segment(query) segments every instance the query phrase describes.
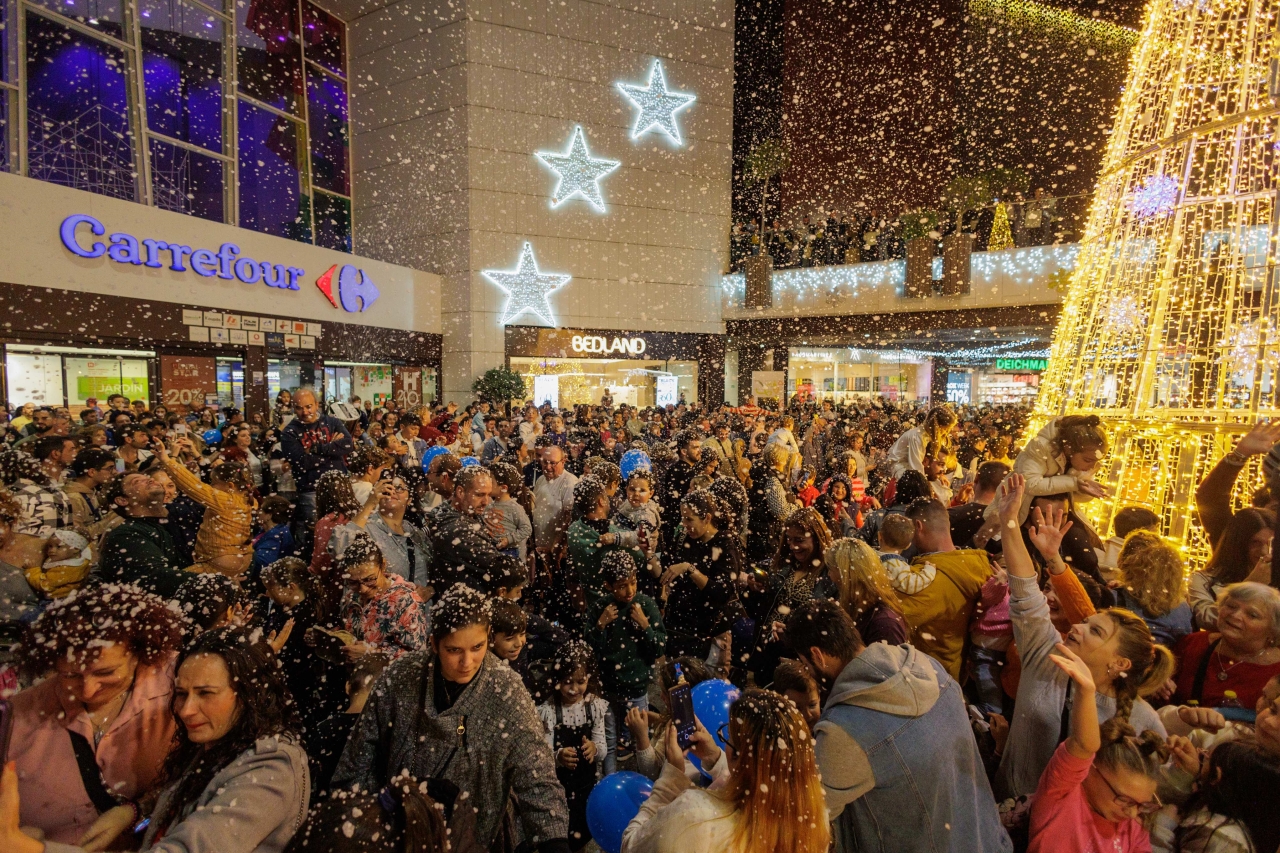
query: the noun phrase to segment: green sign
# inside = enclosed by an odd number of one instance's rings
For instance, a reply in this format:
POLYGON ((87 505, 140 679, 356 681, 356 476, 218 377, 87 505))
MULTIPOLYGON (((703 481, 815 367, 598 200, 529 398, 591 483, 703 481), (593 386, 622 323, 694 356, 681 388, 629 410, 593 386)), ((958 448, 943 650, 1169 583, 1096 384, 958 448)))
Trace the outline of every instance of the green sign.
POLYGON ((149 399, 148 377, 124 377, 123 381, 117 376, 82 376, 77 376, 77 391, 81 400, 95 397, 100 400, 106 400, 111 394, 122 394, 131 399, 149 399))
POLYGON ((1042 371, 1047 369, 1048 360, 1043 358, 1029 358, 1023 359, 1007 358, 998 358, 996 361, 996 368, 1002 370, 1025 371, 1042 371))

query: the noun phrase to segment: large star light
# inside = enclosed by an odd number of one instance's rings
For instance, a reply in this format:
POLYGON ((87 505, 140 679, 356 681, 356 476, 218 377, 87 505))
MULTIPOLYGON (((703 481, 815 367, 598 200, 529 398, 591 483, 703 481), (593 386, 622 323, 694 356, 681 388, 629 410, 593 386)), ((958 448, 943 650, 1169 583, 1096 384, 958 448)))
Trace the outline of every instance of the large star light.
POLYGON ((555 326, 555 320, 547 295, 571 281, 571 275, 565 274, 543 273, 539 270, 530 242, 524 242, 516 270, 511 271, 483 270, 481 274, 509 295, 499 324, 506 326, 526 312, 532 313, 548 325, 555 326))
POLYGON ((621 165, 619 161, 591 157, 586 146, 585 135, 581 126, 576 126, 569 146, 565 153, 547 152, 535 152, 535 156, 560 177, 552 196, 551 207, 555 208, 576 195, 580 196, 602 213, 605 208, 599 185, 600 179, 617 169, 621 165))
POLYGON ((631 134, 633 140, 652 129, 657 128, 667 135, 678 145, 683 144, 675 113, 691 105, 696 98, 693 94, 668 90, 662 62, 655 59, 651 69, 647 87, 620 82, 615 85, 639 110, 631 134))

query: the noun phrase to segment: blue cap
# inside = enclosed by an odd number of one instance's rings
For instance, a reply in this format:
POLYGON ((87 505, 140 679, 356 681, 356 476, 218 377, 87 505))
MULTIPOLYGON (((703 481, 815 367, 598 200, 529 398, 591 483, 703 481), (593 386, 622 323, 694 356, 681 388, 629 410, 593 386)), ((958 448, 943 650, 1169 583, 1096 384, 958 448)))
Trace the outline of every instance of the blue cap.
POLYGON ((622 480, 626 480, 637 470, 652 471, 652 464, 649 455, 642 450, 634 449, 628 451, 622 455, 619 464, 622 480))
POLYGON ((446 447, 439 445, 434 445, 426 450, 422 455, 421 464, 422 470, 426 472, 432 460, 441 455, 450 453, 446 447))

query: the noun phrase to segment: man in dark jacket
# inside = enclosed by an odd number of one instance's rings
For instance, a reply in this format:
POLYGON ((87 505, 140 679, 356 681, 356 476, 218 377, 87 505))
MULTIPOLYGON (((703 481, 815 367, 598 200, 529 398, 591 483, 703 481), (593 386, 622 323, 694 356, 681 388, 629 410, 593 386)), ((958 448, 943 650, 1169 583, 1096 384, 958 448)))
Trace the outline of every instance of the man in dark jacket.
POLYGON ((113 481, 107 495, 109 503, 126 519, 124 523, 107 533, 100 548, 100 560, 97 572, 105 581, 136 584, 162 597, 172 598, 178 587, 191 576, 183 570, 178 551, 169 533, 161 524, 167 513, 164 486, 145 474, 129 474, 113 481))
POLYGON ((493 594, 500 586, 508 586, 505 580, 512 572, 515 559, 497 551, 493 540, 485 531, 484 512, 490 503, 493 486, 492 475, 482 466, 468 466, 460 470, 455 479, 453 495, 450 502, 435 510, 430 528, 434 569, 432 575, 438 589, 447 589, 459 582, 487 594, 493 594))
POLYGON ((692 429, 686 429, 677 433, 674 438, 678 457, 667 470, 663 478, 662 485, 657 496, 663 512, 663 517, 667 519, 679 519, 680 503, 686 494, 691 480, 699 471, 699 464, 702 454, 702 436, 692 429))
POLYGON ((316 484, 321 475, 331 470, 347 471, 345 459, 353 450, 352 438, 342 422, 333 417, 321 414, 319 399, 311 388, 300 388, 293 396, 295 418, 284 428, 281 438, 281 451, 291 468, 297 487, 294 539, 297 543, 309 542, 310 532, 316 520, 316 484))
POLYGON ((979 851, 1005 853, 1014 849, 1002 823, 971 729, 960 687, 935 660, 907 644, 865 646, 848 614, 833 600, 810 600, 797 609, 786 622, 787 642, 817 677, 823 690, 823 712, 815 728, 815 754, 833 827, 835 852, 874 849, 901 851, 979 851))

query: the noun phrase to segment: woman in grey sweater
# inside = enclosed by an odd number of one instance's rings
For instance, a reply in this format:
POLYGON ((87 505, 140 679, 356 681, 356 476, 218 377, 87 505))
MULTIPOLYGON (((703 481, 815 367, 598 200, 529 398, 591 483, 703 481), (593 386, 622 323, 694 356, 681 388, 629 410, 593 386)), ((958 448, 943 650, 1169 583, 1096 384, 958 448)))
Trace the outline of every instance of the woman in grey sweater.
MULTIPOLYGON (((177 665, 173 702, 174 713, 181 724, 165 766, 166 783, 151 812, 140 849, 157 853, 281 853, 305 817, 309 795, 308 761, 297 736, 301 725, 270 651, 239 628, 223 628, 202 633, 184 652, 177 665)), ((18 798, 16 772, 6 769, 0 785, 0 849, 9 853, 84 853, 80 846, 34 840, 18 830, 18 798)), ((81 842, 100 850, 138 823, 138 803, 122 803, 105 810, 81 842)), ((97 795, 110 802, 112 796, 103 788, 97 795)))
MULTIPOLYGON (((1096 705, 1100 723, 1118 715, 1127 718, 1137 733, 1152 729, 1164 737, 1166 732, 1154 710, 1140 696, 1156 691, 1172 676, 1176 664, 1171 651, 1155 643, 1145 622, 1131 612, 1116 608, 1103 610, 1074 626, 1064 639, 1052 625, 1047 602, 1039 587, 1035 567, 1018 530, 1018 517, 1024 490, 1024 477, 1015 473, 1004 479, 997 500, 1002 527, 1004 555, 1009 575, 1010 612, 1022 666, 1015 711, 993 788, 998 799, 1034 794, 1041 775, 1058 745, 1069 734, 1070 679, 1049 657, 1060 643, 1088 663, 1096 686, 1096 705)), ((1030 538, 1054 574, 1068 570, 1058 552, 1063 536, 1073 523, 1055 507, 1043 518, 1039 509, 1032 509, 1030 538)))
POLYGON ((487 651, 491 616, 489 598, 459 582, 442 595, 434 608, 430 650, 403 655, 384 672, 355 726, 333 778, 332 787, 377 791, 404 771, 418 779, 446 779, 458 787, 462 801, 476 810, 476 837, 487 848, 501 829, 509 797, 513 794, 523 836, 538 853, 567 853, 568 811, 564 790, 557 779, 552 752, 546 741, 532 700, 517 673, 487 651))

